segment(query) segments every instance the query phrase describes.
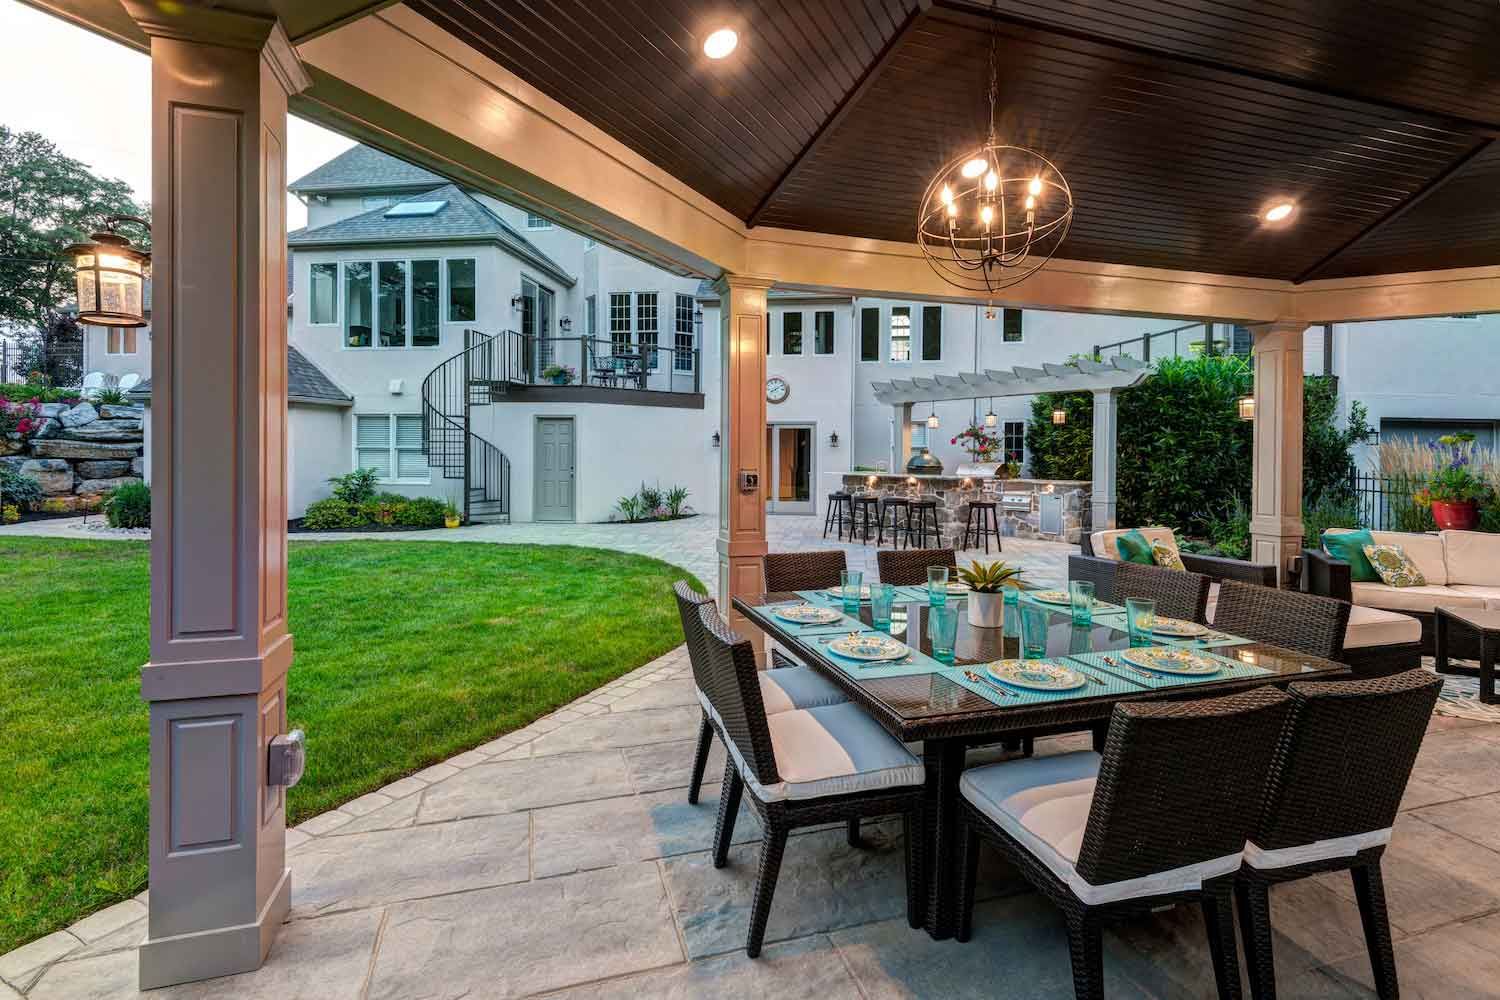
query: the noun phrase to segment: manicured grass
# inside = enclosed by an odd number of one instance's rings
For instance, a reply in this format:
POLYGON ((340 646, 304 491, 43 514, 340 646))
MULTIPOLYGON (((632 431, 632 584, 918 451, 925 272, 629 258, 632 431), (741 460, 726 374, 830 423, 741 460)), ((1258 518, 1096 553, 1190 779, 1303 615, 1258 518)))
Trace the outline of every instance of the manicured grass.
MULTIPOLYGON (((574 547, 516 546, 474 543, 355 541, 292 543, 289 556, 290 623, 297 651, 290 675, 289 720, 308 731, 308 772, 289 798, 291 824, 516 728, 675 647, 682 636, 669 586, 685 572, 646 557, 574 547)), ((146 543, 0 538, 0 848, 0 954, 145 888, 147 876, 147 709, 139 694, 139 668, 148 658, 149 572, 146 543)))

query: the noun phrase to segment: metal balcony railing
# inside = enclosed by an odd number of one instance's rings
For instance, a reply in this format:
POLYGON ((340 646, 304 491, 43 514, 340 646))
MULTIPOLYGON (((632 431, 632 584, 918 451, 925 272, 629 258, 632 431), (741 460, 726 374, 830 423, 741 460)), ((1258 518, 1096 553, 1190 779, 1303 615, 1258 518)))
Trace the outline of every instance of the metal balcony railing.
POLYGON ((508 330, 496 336, 500 345, 495 378, 515 385, 586 385, 651 392, 702 393, 701 351, 696 347, 662 346, 648 342, 582 337, 538 337, 508 330))

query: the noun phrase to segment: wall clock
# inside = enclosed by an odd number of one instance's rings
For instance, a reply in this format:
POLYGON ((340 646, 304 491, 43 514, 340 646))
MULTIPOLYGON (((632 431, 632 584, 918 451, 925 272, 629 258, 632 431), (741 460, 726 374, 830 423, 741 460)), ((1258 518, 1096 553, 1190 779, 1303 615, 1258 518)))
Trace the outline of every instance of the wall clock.
POLYGON ((768 403, 777 404, 784 402, 789 397, 790 387, 786 380, 780 376, 769 378, 766 383, 766 398, 768 403))

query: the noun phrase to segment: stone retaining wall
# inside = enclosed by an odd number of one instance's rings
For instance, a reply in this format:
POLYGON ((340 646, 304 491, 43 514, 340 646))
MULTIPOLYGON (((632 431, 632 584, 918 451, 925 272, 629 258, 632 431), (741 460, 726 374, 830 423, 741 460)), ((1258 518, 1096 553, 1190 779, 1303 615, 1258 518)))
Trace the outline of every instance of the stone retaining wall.
POLYGON ((95 404, 85 401, 71 407, 61 403, 40 404, 41 427, 25 438, 15 434, 0 438, 0 464, 38 481, 44 495, 40 510, 56 513, 98 510, 104 495, 123 484, 142 481, 144 470, 144 407, 120 404, 95 404))

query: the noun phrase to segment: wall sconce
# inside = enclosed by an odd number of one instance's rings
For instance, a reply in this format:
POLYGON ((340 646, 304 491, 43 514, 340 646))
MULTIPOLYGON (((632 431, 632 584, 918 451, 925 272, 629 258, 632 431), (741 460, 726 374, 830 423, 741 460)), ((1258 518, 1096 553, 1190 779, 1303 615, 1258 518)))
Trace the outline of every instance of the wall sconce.
POLYGON ((721 433, 717 430, 712 433, 712 447, 717 448, 721 447, 721 433))
POLYGON ((1052 411, 1051 417, 1053 425, 1065 425, 1067 422, 1067 414, 1065 410, 1059 408, 1052 411))
POLYGON ((573 325, 571 318, 564 316, 559 321, 559 328, 565 332, 571 331, 573 325))
POLYGON ((875 475, 870 475, 867 479, 867 485, 872 488, 876 486, 878 482, 878 477, 875 475))
POLYGON ((111 215, 105 221, 105 229, 92 235, 91 242, 70 245, 64 252, 73 257, 79 322, 90 325, 137 328, 145 326, 143 284, 150 261, 150 254, 133 246, 128 239, 114 231, 119 223, 129 223, 150 231, 150 222, 133 216, 111 215))
POLYGON ((511 300, 511 308, 514 310, 520 310, 524 301, 522 294, 515 294, 511 300))
POLYGON ((1239 419, 1243 421, 1253 421, 1255 418, 1255 398, 1252 394, 1237 398, 1237 409, 1239 419))
POLYGON ((839 447, 839 437, 836 430, 831 433, 829 443, 830 443, 830 447, 835 448, 839 447))

